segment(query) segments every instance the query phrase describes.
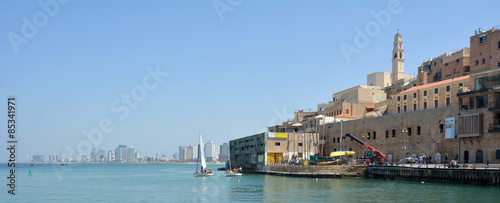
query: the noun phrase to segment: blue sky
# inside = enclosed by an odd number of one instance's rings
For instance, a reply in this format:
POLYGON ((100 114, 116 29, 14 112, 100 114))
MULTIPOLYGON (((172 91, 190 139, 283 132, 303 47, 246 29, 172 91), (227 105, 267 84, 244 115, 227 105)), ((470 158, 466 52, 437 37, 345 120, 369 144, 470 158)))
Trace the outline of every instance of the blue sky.
MULTIPOLYGON (((239 4, 221 1, 61 1, 48 12, 35 1, 0 1, 0 37, 0 98, 6 100, 10 96, 15 96, 17 104, 18 152, 19 161, 25 161, 26 153, 46 155, 80 147, 90 143, 92 147, 113 150, 120 144, 134 147, 147 155, 163 152, 169 156, 178 151, 178 145, 196 144, 199 131, 206 141, 227 142, 227 131, 231 139, 258 133, 268 126, 292 117, 294 109, 316 109, 317 103, 327 103, 333 93, 360 84, 366 85, 366 75, 373 72, 391 71, 391 54, 393 38, 398 28, 403 36, 405 53, 405 74, 416 74, 417 67, 425 60, 448 51, 469 46, 469 38, 478 27, 489 28, 500 25, 500 2, 494 1, 276 1, 243 1, 239 4), (148 91, 135 108, 127 107, 130 113, 123 119, 119 119, 124 113, 111 110, 112 103, 142 87, 144 77, 150 77, 146 66, 169 74, 156 87, 148 91), (366 33, 366 26, 373 26, 368 41, 351 56, 349 63, 339 46, 343 43, 355 46, 356 28, 366 33), (98 128, 102 120, 110 121, 114 129, 108 133, 103 133, 102 139, 94 143, 82 132, 98 128), (372 13, 390 13, 390 19, 382 26, 372 13), (30 36, 23 35, 23 28, 27 26, 23 18, 32 23, 38 32, 27 32, 30 36), (24 38, 26 42, 13 46, 11 40, 14 35, 24 38), (214 8, 214 2, 222 9, 230 9, 223 12, 214 8), (391 5, 397 5, 398 12, 391 12, 391 5)), ((3 149, 0 161, 8 160, 3 149)), ((7 136, 0 144, 5 149, 7 136)), ((6 116, 2 116, 0 122, 6 124, 6 116)), ((7 114, 5 105, 0 113, 7 114)), ((148 84, 159 83, 151 79, 148 84)))

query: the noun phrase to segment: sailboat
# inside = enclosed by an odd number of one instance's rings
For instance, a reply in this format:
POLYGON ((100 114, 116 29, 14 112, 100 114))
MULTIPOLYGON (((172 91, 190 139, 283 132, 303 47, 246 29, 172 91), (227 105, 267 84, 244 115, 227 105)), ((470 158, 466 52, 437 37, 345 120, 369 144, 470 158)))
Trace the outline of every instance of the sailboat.
MULTIPOLYGON (((225 176, 228 177, 236 176, 240 176, 242 175, 241 170, 236 170, 238 169, 231 170, 231 163, 230 156, 229 145, 229 141, 228 142, 228 150, 227 148, 228 155, 227 159, 228 159, 229 164, 225 166, 228 166, 228 168, 226 168, 225 176)), ((228 139, 229 140, 229 137, 228 139)))
MULTIPOLYGON (((201 162, 201 169, 199 172, 197 167, 195 174, 194 172, 194 175, 198 177, 201 176, 212 176, 215 174, 210 170, 206 169, 206 164, 204 152, 203 145, 202 137, 200 132, 199 139, 200 143, 200 147, 199 149, 200 151, 199 162, 201 162)), ((197 166, 198 168, 198 165, 197 166)))

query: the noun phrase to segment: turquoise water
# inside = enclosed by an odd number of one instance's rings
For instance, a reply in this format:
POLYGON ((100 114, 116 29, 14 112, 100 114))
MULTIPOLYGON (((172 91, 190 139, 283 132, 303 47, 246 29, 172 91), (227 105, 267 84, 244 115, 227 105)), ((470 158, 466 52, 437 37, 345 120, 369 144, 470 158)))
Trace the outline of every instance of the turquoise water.
MULTIPOLYGON (((216 175, 212 177, 192 177, 196 165, 182 164, 68 164, 64 166, 47 164, 31 166, 25 164, 17 167, 16 188, 16 196, 8 195, 7 179, 8 173, 7 164, 1 164, 0 173, 2 182, 0 202, 141 202, 240 202, 244 201, 257 202, 361 202, 436 202, 440 201, 451 202, 500 202, 500 188, 496 187, 451 184, 409 181, 366 179, 321 179, 245 174, 239 177, 224 177, 223 171, 216 171, 216 175), (30 168, 33 176, 28 176, 30 168)), ((208 168, 215 169, 223 165, 209 165, 208 168)))

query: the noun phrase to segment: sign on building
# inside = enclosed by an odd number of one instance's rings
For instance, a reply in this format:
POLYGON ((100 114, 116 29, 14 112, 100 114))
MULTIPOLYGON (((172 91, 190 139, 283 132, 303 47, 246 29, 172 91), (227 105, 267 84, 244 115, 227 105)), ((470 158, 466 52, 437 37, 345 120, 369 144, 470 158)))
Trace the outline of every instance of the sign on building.
POLYGON ((284 138, 287 138, 288 137, 288 133, 281 133, 269 132, 268 135, 268 137, 284 138))
POLYGON ((455 137, 455 117, 445 118, 445 139, 454 139, 455 137))

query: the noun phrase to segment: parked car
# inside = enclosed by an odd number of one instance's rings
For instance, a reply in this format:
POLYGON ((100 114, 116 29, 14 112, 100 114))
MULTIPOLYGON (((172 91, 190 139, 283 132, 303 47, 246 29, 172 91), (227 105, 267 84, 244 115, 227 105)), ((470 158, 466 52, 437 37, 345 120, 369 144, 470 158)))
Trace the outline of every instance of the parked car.
POLYGON ((417 160, 419 159, 411 157, 407 157, 407 158, 399 160, 397 163, 400 164, 413 164, 411 163, 415 164, 419 161, 417 160))

